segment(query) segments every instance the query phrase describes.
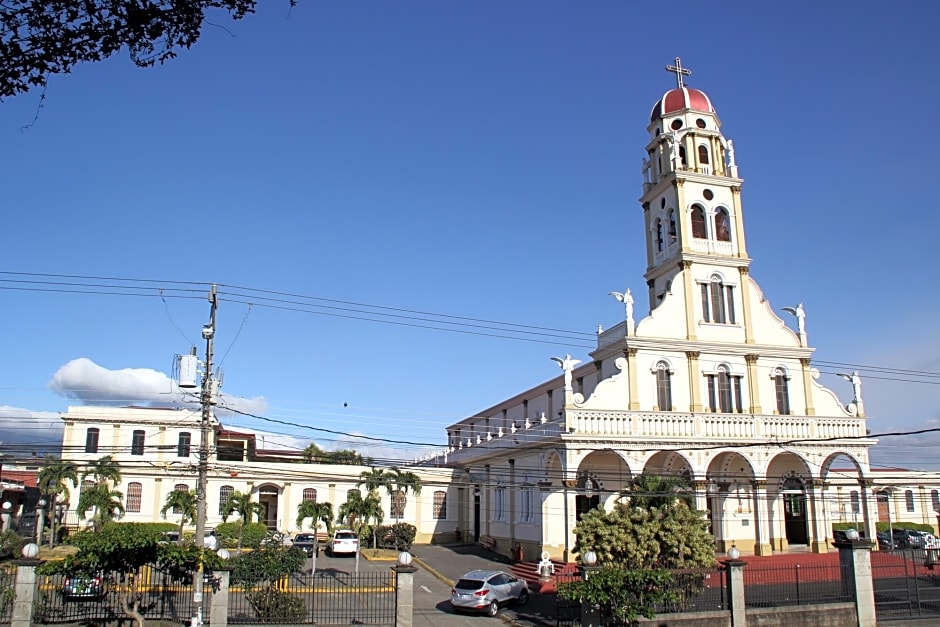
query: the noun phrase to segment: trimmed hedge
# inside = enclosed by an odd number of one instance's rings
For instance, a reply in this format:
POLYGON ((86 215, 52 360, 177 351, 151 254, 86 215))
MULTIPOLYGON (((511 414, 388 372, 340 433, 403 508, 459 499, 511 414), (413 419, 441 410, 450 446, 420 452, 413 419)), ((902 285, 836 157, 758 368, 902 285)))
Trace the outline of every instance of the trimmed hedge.
MULTIPOLYGON (((260 523, 245 523, 242 535, 242 548, 258 549, 268 532, 267 525, 260 523)), ((226 522, 215 526, 215 532, 221 547, 230 548, 236 548, 238 544, 239 532, 242 523, 234 522, 226 522)))

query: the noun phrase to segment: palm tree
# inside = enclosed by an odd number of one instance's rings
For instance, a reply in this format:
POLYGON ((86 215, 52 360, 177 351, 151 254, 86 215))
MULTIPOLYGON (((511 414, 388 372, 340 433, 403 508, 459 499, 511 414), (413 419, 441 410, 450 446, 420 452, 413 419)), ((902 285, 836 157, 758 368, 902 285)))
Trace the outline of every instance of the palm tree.
POLYGON ((228 498, 222 506, 223 513, 222 518, 224 523, 232 513, 237 513, 240 518, 240 524, 237 548, 241 550, 244 528, 245 524, 251 521, 252 516, 257 516, 260 520, 260 516, 263 511, 263 507, 260 502, 251 501, 251 494, 245 494, 235 491, 228 498))
POLYGON ((384 487, 389 490, 390 482, 390 476, 388 472, 382 469, 373 467, 369 470, 360 472, 360 480, 356 483, 357 487, 364 486, 369 494, 376 494, 380 488, 384 487))
POLYGON ((82 481, 90 476, 96 484, 105 484, 109 482, 115 485, 121 483, 120 465, 114 460, 112 456, 108 455, 89 463, 88 468, 81 476, 82 481))
POLYGON ((162 517, 166 520, 168 512, 172 511, 180 514, 179 530, 179 542, 182 543, 183 535, 183 529, 185 524, 194 522, 196 518, 197 502, 197 492, 193 490, 186 491, 182 490, 173 490, 168 494, 164 505, 161 510, 162 517))
MULTIPOLYGON (((364 498, 359 491, 351 491, 348 495, 346 502, 340 506, 336 522, 346 522, 359 534, 363 526, 373 521, 376 527, 382 523, 384 515, 380 498, 374 491, 368 493, 364 498)), ((376 534, 373 533, 374 547, 376 542, 376 534)))
POLYGON ((673 475, 660 475, 643 473, 631 480, 628 488, 631 505, 645 509, 652 509, 672 505, 678 500, 683 500, 694 509, 694 497, 688 492, 689 484, 687 480, 681 476, 673 475))
POLYGON ((117 490, 111 489, 105 482, 82 490, 77 507, 78 512, 85 512, 91 509, 95 509, 92 520, 95 531, 99 530, 107 523, 124 514, 125 510, 123 503, 123 494, 117 490))
POLYGON ((312 517, 311 526, 315 534, 321 522, 323 522, 326 528, 328 534, 332 532, 333 508, 329 502, 317 503, 316 501, 307 501, 302 501, 298 506, 298 515, 296 521, 297 528, 302 529, 304 520, 312 517))
POLYGON ((408 471, 403 471, 398 468, 393 466, 386 474, 389 479, 389 493, 392 494, 392 488, 396 491, 400 491, 407 495, 409 491, 417 495, 421 493, 422 483, 420 477, 415 473, 408 471))
MULTIPOLYGON (((57 532, 59 508, 57 502, 61 495, 68 493, 68 480, 77 488, 79 483, 77 468, 73 463, 65 461, 53 455, 47 455, 44 461, 44 465, 37 475, 37 486, 41 494, 48 498, 50 515, 49 546, 53 546, 57 532)), ((38 544, 42 544, 41 537, 38 544)))

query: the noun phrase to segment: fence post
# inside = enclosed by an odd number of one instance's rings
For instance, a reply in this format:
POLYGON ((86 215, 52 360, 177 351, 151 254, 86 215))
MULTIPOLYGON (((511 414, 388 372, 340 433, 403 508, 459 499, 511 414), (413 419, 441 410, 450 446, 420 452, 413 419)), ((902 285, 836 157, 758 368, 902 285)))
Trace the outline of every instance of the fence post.
MULTIPOLYGON (((581 627, 600 627, 602 623, 601 624, 600 608, 596 605, 582 599, 581 606, 581 627)), ((581 566, 582 581, 586 581, 595 573, 602 569, 595 564, 581 566)))
POLYGON ((209 621, 212 627, 227 627, 229 596, 229 592, 231 567, 218 570, 213 570, 212 575, 214 582, 217 582, 217 589, 214 585, 210 600, 209 621))
POLYGON ((873 627, 877 624, 871 561, 872 542, 866 539, 856 539, 833 542, 839 552, 841 574, 843 585, 852 595, 856 606, 857 621, 858 627, 873 627))
POLYGON ((727 573, 728 604, 731 614, 731 623, 732 627, 745 627, 747 623, 746 618, 745 591, 743 570, 746 563, 738 559, 728 559, 723 562, 727 573))
POLYGON ((411 565, 409 558, 405 564, 400 556, 398 565, 392 568, 396 575, 396 627, 413 627, 414 596, 414 574, 418 569, 411 565))
POLYGON ((12 618, 10 627, 29 627, 32 623, 32 612, 37 585, 36 567, 43 562, 37 559, 21 559, 14 561, 17 567, 16 572, 12 618))

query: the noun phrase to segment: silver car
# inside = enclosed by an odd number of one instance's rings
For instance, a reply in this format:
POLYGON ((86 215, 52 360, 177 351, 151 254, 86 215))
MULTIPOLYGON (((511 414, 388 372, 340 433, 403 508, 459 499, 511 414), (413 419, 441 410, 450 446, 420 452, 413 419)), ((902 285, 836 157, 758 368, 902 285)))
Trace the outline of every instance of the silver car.
POLYGON ((521 605, 527 604, 529 596, 527 583, 511 574, 501 571, 476 570, 465 574, 458 581, 452 590, 451 604, 455 611, 465 611, 482 612, 494 617, 498 615, 500 607, 512 602, 521 605))

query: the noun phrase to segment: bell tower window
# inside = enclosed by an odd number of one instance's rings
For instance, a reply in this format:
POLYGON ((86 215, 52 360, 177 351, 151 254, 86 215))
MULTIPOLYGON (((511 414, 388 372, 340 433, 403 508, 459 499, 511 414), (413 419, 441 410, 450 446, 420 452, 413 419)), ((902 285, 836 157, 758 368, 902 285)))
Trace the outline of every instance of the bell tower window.
POLYGON ((716 238, 719 241, 730 242, 731 238, 730 217, 727 210, 723 208, 719 208, 716 212, 715 216, 716 238))
POLYGON ((709 154, 707 146, 701 144, 698 148, 698 158, 701 165, 709 165, 709 154))
POLYGON ((670 210, 668 214, 669 221, 668 226, 668 241, 670 245, 675 243, 677 239, 677 226, 676 219, 674 211, 670 210))
POLYGON ((734 299, 733 286, 725 285, 720 277, 716 275, 707 283, 700 283, 703 314, 703 320, 710 323, 725 324, 735 324, 734 299))
POLYGON ((691 214, 692 234, 694 238, 702 239, 706 239, 707 235, 706 228, 706 223, 704 209, 698 205, 694 205, 691 214))
POLYGON ((662 222, 658 217, 655 223, 656 241, 657 252, 662 252, 664 247, 663 226, 662 222))
POLYGON ((686 167, 687 165, 686 151, 684 146, 680 146, 679 149, 679 155, 682 167, 686 167))

